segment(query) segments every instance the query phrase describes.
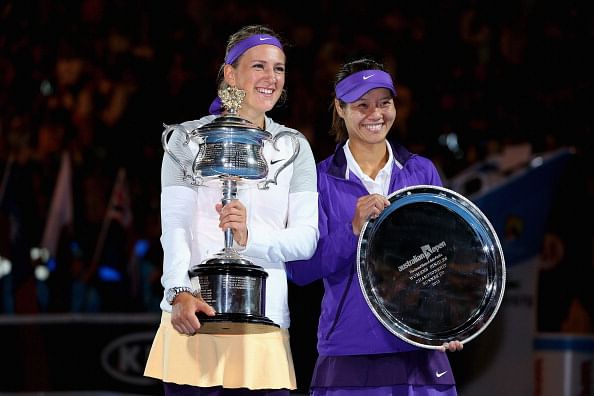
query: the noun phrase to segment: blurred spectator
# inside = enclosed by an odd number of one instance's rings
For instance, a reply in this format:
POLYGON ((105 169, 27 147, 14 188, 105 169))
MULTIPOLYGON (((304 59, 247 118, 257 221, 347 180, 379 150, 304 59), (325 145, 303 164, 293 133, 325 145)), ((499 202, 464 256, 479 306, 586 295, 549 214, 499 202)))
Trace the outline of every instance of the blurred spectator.
POLYGON ((592 286, 594 279, 594 166, 592 147, 587 151, 579 150, 571 159, 564 172, 560 183, 543 242, 542 259, 542 267, 539 272, 537 318, 538 332, 594 333, 594 290, 592 286))

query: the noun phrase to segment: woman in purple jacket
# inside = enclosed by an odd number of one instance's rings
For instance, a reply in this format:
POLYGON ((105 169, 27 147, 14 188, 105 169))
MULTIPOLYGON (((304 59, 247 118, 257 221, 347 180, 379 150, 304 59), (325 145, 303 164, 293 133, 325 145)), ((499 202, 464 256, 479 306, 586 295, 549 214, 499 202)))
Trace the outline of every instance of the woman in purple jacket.
POLYGON ((459 341, 448 342, 439 350, 421 348, 401 340, 384 327, 369 308, 357 279, 356 262, 359 235, 367 219, 375 217, 391 203, 386 197, 397 189, 417 185, 442 185, 436 166, 428 159, 409 152, 402 146, 388 142, 386 137, 396 118, 395 98, 396 91, 391 77, 378 62, 368 59, 361 59, 343 65, 336 76, 333 118, 330 132, 338 143, 335 153, 318 164, 319 216, 320 239, 314 256, 309 260, 286 263, 289 279, 301 286, 323 278, 324 290, 318 329, 318 356, 311 383, 311 396, 370 395, 407 395, 450 396, 457 395, 452 369, 445 351, 463 349, 459 341))

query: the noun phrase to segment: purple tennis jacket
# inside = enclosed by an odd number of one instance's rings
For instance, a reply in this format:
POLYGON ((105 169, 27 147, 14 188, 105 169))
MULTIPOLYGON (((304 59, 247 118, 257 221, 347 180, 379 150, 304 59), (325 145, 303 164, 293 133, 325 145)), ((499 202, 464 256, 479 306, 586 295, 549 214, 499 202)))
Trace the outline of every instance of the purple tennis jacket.
MULTIPOLYGON (((359 283, 356 268, 358 237, 353 234, 351 223, 358 198, 369 193, 359 179, 351 173, 349 179, 345 179, 347 164, 342 145, 339 145, 333 155, 317 164, 319 200, 319 225, 320 237, 316 251, 311 259, 286 263, 288 276, 291 281, 301 286, 322 279, 324 287, 317 337, 317 349, 319 354, 325 356, 375 354, 412 351, 420 348, 402 340, 387 330, 375 316, 367 304, 359 283)), ((390 193, 405 187, 417 185, 428 185, 443 186, 435 165, 427 158, 411 153, 402 146, 391 143, 395 159, 404 167, 393 166, 390 184, 390 193)))

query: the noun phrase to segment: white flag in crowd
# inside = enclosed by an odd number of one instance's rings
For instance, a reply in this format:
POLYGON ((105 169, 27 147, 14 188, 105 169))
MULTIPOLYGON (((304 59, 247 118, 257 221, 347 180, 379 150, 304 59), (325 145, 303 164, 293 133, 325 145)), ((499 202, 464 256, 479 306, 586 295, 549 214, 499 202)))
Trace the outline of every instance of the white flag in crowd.
POLYGON ((61 232, 64 226, 72 223, 73 219, 72 177, 72 170, 70 158, 68 152, 63 152, 61 160, 61 164, 54 189, 50 207, 41 243, 41 247, 47 249, 51 256, 55 256, 61 232))

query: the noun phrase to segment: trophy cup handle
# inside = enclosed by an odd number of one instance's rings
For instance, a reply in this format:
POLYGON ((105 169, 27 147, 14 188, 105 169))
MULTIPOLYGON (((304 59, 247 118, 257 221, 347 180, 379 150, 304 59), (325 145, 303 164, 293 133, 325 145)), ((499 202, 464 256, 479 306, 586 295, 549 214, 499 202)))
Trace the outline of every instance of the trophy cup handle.
POLYGON ((291 131, 286 130, 276 134, 272 140, 273 146, 275 150, 279 151, 276 145, 278 139, 284 136, 288 136, 291 140, 293 145, 293 152, 292 156, 283 163, 277 170, 274 174, 273 178, 258 183, 258 189, 265 190, 269 188, 270 183, 276 184, 279 173, 285 169, 289 165, 294 161, 299 152, 300 148, 299 142, 297 138, 298 134, 291 131))
POLYGON ((162 134, 161 141, 163 147, 165 151, 177 164, 183 172, 183 179, 189 181, 193 185, 198 185, 202 184, 202 178, 196 175, 190 174, 179 159, 175 155, 168 146, 168 141, 171 133, 177 129, 181 129, 181 130, 185 135, 186 141, 185 139, 184 145, 189 144, 191 138, 190 134, 183 125, 179 124, 175 124, 171 125, 163 124, 164 128, 165 128, 162 134))

